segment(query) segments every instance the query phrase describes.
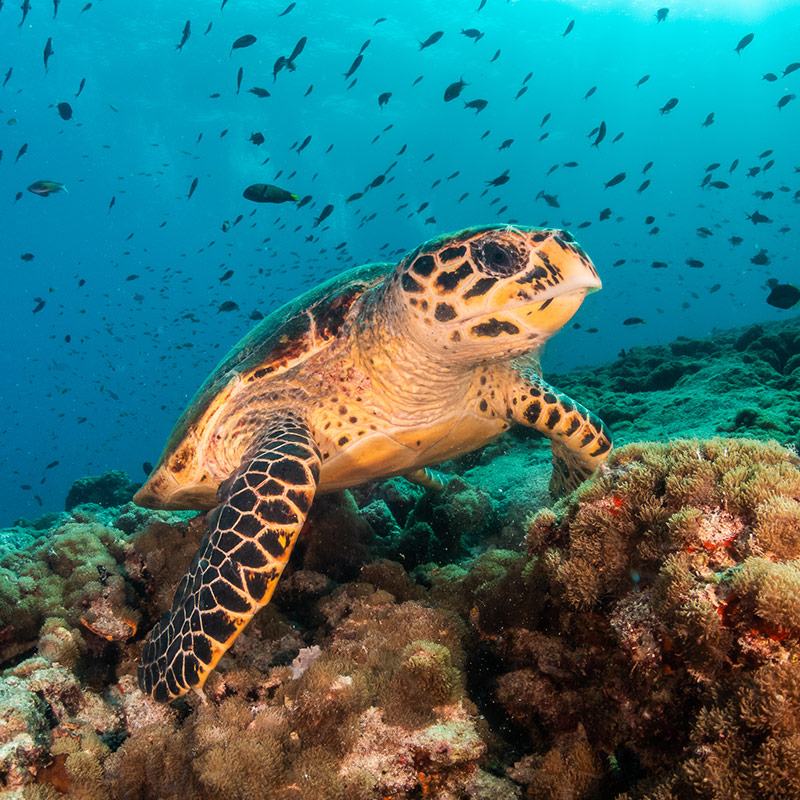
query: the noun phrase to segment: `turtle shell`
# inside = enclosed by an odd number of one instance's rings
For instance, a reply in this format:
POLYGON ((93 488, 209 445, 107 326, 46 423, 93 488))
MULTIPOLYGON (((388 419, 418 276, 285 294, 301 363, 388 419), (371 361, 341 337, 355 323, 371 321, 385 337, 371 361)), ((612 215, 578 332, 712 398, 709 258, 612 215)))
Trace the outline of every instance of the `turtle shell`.
POLYGON ((161 462, 182 442, 189 427, 203 415, 215 397, 237 376, 243 380, 268 379, 289 370, 326 347, 337 335, 353 303, 367 290, 381 283, 396 265, 387 263, 375 263, 354 268, 334 277, 303 294, 269 314, 231 349, 198 390, 176 424, 165 447, 161 462))

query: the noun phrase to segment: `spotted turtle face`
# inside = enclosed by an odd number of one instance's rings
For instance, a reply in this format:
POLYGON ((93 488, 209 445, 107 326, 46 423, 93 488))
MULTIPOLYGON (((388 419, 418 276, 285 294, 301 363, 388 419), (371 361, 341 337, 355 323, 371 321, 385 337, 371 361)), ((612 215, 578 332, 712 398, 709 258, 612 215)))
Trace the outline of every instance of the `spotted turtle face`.
POLYGON ((394 277, 397 292, 408 313, 410 331, 452 353, 481 358, 487 355, 515 355, 537 347, 571 318, 587 293, 601 289, 601 282, 591 261, 569 233, 563 230, 504 225, 472 229, 431 240, 415 250, 399 265, 394 277))

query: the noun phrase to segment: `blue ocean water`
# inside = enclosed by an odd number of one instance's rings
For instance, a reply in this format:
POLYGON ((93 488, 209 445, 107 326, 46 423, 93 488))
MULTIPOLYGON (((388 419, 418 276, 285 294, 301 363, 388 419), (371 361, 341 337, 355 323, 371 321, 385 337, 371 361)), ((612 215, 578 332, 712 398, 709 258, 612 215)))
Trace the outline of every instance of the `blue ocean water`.
POLYGON ((142 461, 156 461, 174 420, 216 362, 253 324, 251 312, 265 313, 335 272, 369 261, 394 260, 429 237, 468 226, 504 221, 568 227, 593 258, 605 283, 550 345, 544 367, 556 371, 612 359, 620 349, 797 313, 766 305, 767 279, 798 282, 800 71, 783 72, 800 59, 800 7, 794 1, 671 4, 665 21, 657 22, 658 3, 433 0, 321 2, 279 0, 122 3, 118 0, 34 0, 22 24, 20 2, 0 2, 0 136, 0 248, 4 263, 2 376, 3 398, 0 523, 59 509, 74 478, 118 467, 143 480, 142 461), (311 201, 304 206, 252 204, 241 193, 252 183, 273 183, 311 201), (36 180, 62 181, 68 189, 44 198, 25 190, 36 180), (308 40, 293 66, 272 74, 277 57, 288 56, 303 36, 308 40), (444 102, 444 90, 459 79, 466 83, 459 98, 444 102), (231 51, 233 41, 249 33, 256 43, 231 51), (62 119, 56 104, 69 102, 73 118, 62 119), (443 37, 422 50, 419 43, 439 30, 443 37), (361 50, 364 59, 349 78, 343 77, 361 50), (315 228, 314 221, 330 203, 333 213, 315 228), (507 169, 509 182, 483 190, 507 169), (477 98, 488 101, 483 111, 464 106, 477 98), (756 225, 747 217, 757 211, 771 220, 756 225), (177 49, 188 17, 191 36, 177 49), (44 50, 49 38, 53 52, 45 71, 44 50), (754 39, 737 53, 734 48, 751 32, 754 39), (592 147, 602 122, 607 135, 592 147), (229 300, 239 308, 218 311, 229 300), (625 180, 605 188, 621 172, 625 180))

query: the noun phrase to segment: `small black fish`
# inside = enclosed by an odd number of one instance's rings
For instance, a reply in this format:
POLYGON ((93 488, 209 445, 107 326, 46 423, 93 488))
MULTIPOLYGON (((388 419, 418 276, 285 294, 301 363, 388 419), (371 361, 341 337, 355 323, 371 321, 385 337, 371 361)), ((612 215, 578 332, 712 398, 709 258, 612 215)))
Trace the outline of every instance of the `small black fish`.
POLYGON ((262 133, 258 132, 253 132, 248 140, 258 146, 264 143, 265 139, 262 133))
POLYGON ((610 187, 615 186, 625 180, 626 176, 626 172, 622 172, 614 176, 609 182, 605 183, 604 188, 606 189, 610 187))
POLYGON ((26 262, 30 262, 34 260, 34 254, 30 253, 25 253, 20 256, 21 260, 25 261, 26 262))
POLYGON ((378 101, 379 107, 385 106, 388 102, 392 95, 392 92, 385 92, 378 96, 378 101))
MULTIPOLYGON (((58 9, 60 2, 60 0, 53 0, 54 11, 53 14, 53 19, 55 20, 57 15, 58 9)), ((0 2, 0 7, 1 9, 2 5, 0 2)))
POLYGON ((47 39, 47 41, 44 50, 43 56, 44 66, 47 73, 48 70, 48 63, 50 58, 54 53, 52 46, 52 37, 47 39))
POLYGON ((635 85, 635 88, 637 88, 649 80, 650 76, 648 73, 641 78, 639 80, 635 85))
POLYGON ((779 110, 786 106, 788 103, 796 98, 796 94, 788 94, 781 97, 777 103, 777 107, 779 110))
POLYGON ((60 461, 59 463, 58 459, 47 464, 44 469, 49 470, 54 468, 59 465, 60 461))
POLYGON ((73 115, 73 111, 71 105, 66 102, 61 102, 57 104, 57 109, 60 115, 63 120, 67 121, 71 119, 73 115))
POLYGON ((747 215, 747 219, 750 219, 754 225, 761 223, 772 223, 773 220, 762 214, 761 214, 756 210, 751 215, 747 215))
POLYGON ((323 221, 330 216, 334 209, 334 206, 331 204, 327 204, 323 209, 320 214, 316 219, 313 226, 315 229, 323 221))
POLYGON ((770 260, 767 254, 767 250, 762 249, 755 256, 751 257, 750 261, 755 265, 763 266, 769 264, 770 260))
POLYGON ((584 97, 584 100, 588 100, 588 98, 592 96, 596 91, 597 90, 597 86, 592 86, 587 92, 584 97))
POLYGON ((663 115, 670 112, 671 110, 675 108, 679 101, 678 98, 672 98, 667 101, 667 103, 660 109, 660 113, 663 115))
POLYGON ((562 33, 562 38, 566 37, 573 29, 575 24, 575 20, 573 18, 568 24, 563 34, 562 33))
POLYGON ((725 189, 729 188, 729 184, 723 181, 714 181, 709 183, 709 186, 719 189, 725 189))
POLYGON ((777 81, 778 77, 773 73, 767 73, 762 76, 762 80, 767 80, 765 81, 772 82, 777 81))
POLYGON ((488 101, 481 99, 476 99, 465 103, 465 108, 475 109, 477 115, 479 113, 488 106, 488 101))
POLYGON ((348 70, 344 75, 345 79, 347 79, 353 75, 363 61, 363 55, 358 54, 348 70))
POLYGON ((269 91, 263 88, 259 87, 253 87, 247 91, 254 94, 259 98, 269 97, 270 95, 269 91))
POLYGON ((302 53, 307 42, 307 37, 303 36, 297 43, 289 57, 287 59, 287 65, 289 69, 293 71, 295 69, 293 61, 302 53))
POLYGON ((656 13, 657 23, 659 23, 666 20, 669 12, 669 7, 663 7, 658 9, 656 13))
POLYGON ((750 33, 741 38, 734 51, 738 54, 753 41, 754 37, 754 33, 750 33))
POLYGON ((76 99, 81 93, 85 85, 86 81, 85 77, 81 79, 78 91, 75 95, 76 99))
POLYGON ((650 184, 650 181, 651 180, 647 179, 637 188, 636 192, 640 194, 648 188, 650 184))
POLYGON ((774 278, 767 282, 772 290, 766 300, 766 302, 774 307, 782 309, 790 309, 800 301, 800 289, 793 285, 789 284, 780 284, 774 278))
POLYGON ((234 272, 232 269, 228 269, 219 279, 218 278, 219 282, 224 282, 228 280, 233 276, 234 272))
POLYGON ((467 83, 463 81, 463 75, 462 78, 457 81, 450 84, 446 89, 444 93, 444 102, 449 102, 458 97, 462 92, 464 87, 468 85, 467 83))
POLYGON ((498 150, 502 150, 507 149, 513 144, 514 140, 512 137, 511 139, 507 139, 503 141, 501 145, 498 148, 498 150))
POLYGON ((501 49, 498 49, 490 61, 490 63, 494 63, 499 57, 501 53, 501 49))
POLYGON ((33 310, 33 314, 39 313, 44 307, 46 303, 43 299, 37 297, 33 299, 37 304, 33 310))
POLYGON ((230 312, 235 310, 239 310, 238 304, 233 301, 224 301, 218 308, 218 313, 225 312, 230 312))
POLYGON ((593 147, 599 147, 599 143, 602 142, 606 135, 607 130, 605 121, 601 121, 595 140, 592 144, 593 147))
POLYGON ((426 48, 431 46, 436 43, 441 39, 444 34, 444 31, 436 31, 429 36, 424 42, 419 42, 420 46, 419 49, 420 51, 426 48))
POLYGON ((277 15, 279 17, 285 16, 286 15, 292 11, 295 7, 296 6, 296 2, 291 2, 284 11, 277 15))
POLYGON ((782 77, 785 77, 795 71, 800 69, 800 62, 793 62, 787 66, 783 73, 782 77))
POLYGON ((24 0, 21 6, 22 14, 22 18, 18 26, 21 27, 24 23, 28 13, 31 8, 30 0, 24 0))
POLYGON ((2 87, 5 87, 12 75, 13 71, 13 67, 10 67, 5 75, 2 87))
POLYGON ((637 317, 630 317, 626 319, 621 324, 626 325, 645 324, 645 320, 641 318, 637 317))
POLYGON ((705 265, 703 261, 696 259, 689 258, 684 262, 691 268, 703 268, 705 265))
POLYGON ((300 145, 297 149, 298 154, 304 150, 310 143, 312 139, 312 135, 308 135, 300 145))
POLYGON ((236 93, 238 94, 240 93, 240 89, 243 77, 243 67, 240 67, 237 74, 237 89, 236 93))
POLYGON ((502 185, 506 183, 511 179, 509 174, 510 170, 506 169, 502 174, 486 182, 490 186, 498 186, 502 185))
POLYGON ((177 45, 175 45, 175 49, 181 51, 183 47, 188 40, 191 34, 191 27, 190 20, 187 20, 183 29, 182 34, 181 42, 177 45))
POLYGON ((714 123, 714 112, 710 112, 707 116, 705 120, 700 124, 704 127, 707 127, 714 123))
POLYGON ((46 180, 38 180, 27 187, 28 191, 43 197, 48 197, 49 195, 63 191, 68 193, 64 184, 59 182, 46 180))
POLYGON ((474 43, 477 43, 485 34, 479 30, 475 28, 471 28, 467 29, 461 29, 461 34, 469 38, 473 39, 474 43))
POLYGON ((232 54, 233 49, 239 49, 248 47, 253 45, 257 40, 255 36, 250 34, 246 34, 236 39, 233 43, 229 55, 229 59, 232 54))
POLYGON ((514 99, 516 100, 518 99, 527 92, 528 88, 527 86, 524 86, 519 89, 514 99))

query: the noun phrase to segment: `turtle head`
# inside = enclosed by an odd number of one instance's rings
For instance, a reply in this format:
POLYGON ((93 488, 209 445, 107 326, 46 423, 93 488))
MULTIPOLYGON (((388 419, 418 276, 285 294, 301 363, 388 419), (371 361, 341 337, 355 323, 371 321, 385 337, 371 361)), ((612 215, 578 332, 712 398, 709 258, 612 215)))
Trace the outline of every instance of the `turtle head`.
POLYGON ((586 295, 601 288, 601 282, 591 261, 569 233, 562 230, 505 225, 469 229, 429 241, 408 255, 398 266, 395 276, 397 294, 405 310, 408 331, 423 347, 432 345, 447 352, 449 358, 472 362, 493 358, 513 357, 538 347, 567 322, 577 310, 586 295))

